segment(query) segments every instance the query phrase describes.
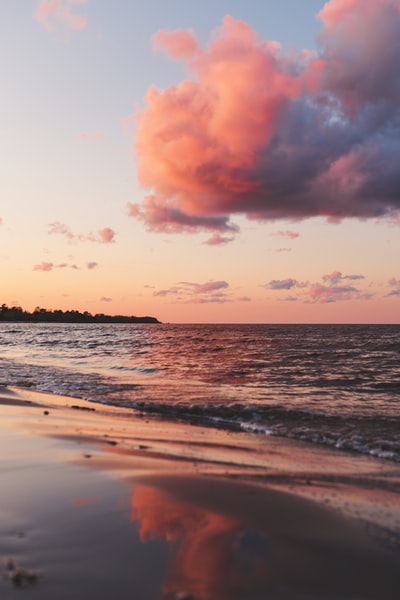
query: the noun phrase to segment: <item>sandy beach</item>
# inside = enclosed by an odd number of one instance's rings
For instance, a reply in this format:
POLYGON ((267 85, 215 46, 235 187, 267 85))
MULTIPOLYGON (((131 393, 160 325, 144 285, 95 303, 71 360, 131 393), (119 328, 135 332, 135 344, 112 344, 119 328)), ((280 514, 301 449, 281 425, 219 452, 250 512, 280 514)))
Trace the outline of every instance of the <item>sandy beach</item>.
POLYGON ((100 600, 112 598, 162 600, 295 599, 383 599, 400 597, 400 468, 396 463, 266 436, 231 432, 141 417, 129 411, 62 397, 1 386, 0 397, 0 598, 6 600, 18 597, 48 599, 100 600))

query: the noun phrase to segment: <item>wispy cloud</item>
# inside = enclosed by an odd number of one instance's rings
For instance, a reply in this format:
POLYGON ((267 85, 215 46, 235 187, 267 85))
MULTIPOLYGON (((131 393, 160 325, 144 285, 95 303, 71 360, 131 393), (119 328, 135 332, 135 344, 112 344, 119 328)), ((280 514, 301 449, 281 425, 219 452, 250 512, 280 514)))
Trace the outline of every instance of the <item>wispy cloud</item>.
POLYGON ((400 296, 400 279, 396 279, 395 276, 388 281, 388 285, 392 288, 391 291, 384 297, 395 297, 400 296))
POLYGON ((297 280, 290 278, 286 279, 280 280, 271 280, 265 287, 272 290, 289 290, 293 288, 293 287, 297 287, 297 280))
POLYGON ((219 303, 219 304, 236 301, 243 302, 248 302, 252 300, 248 296, 236 297, 230 292, 228 283, 222 279, 218 281, 209 281, 204 283, 188 282, 180 282, 168 288, 154 291, 153 294, 154 297, 170 297, 172 302, 191 303, 198 304, 219 303))
POLYGON ((295 239, 299 237, 301 235, 297 232, 296 232, 288 230, 284 231, 281 230, 279 231, 274 232, 270 235, 277 236, 291 239, 295 239))
POLYGON ((400 287, 400 279, 397 279, 393 277, 393 278, 390 279, 388 283, 391 287, 400 287))
POLYGON ((84 242, 109 243, 115 242, 115 231, 108 227, 103 228, 95 233, 81 234, 74 234, 68 226, 60 222, 54 222, 49 225, 48 233, 52 235, 53 234, 64 236, 70 243, 75 241, 84 242))
POLYGON ((282 297, 278 297, 278 300, 294 302, 294 301, 301 300, 306 303, 330 303, 348 300, 368 300, 372 298, 373 294, 355 286, 352 282, 364 280, 365 276, 358 274, 343 275, 340 271, 333 271, 332 273, 326 274, 321 277, 321 281, 313 283, 307 282, 300 282, 294 278, 290 278, 278 280, 272 280, 263 286, 267 289, 279 292, 285 290, 299 290, 299 294, 282 297))
POLYGON ((300 282, 293 278, 286 278, 288 279, 272 280, 263 286, 267 289, 276 290, 289 290, 295 288, 304 288, 308 286, 308 282, 300 282))
MULTIPOLYGON (((49 272, 55 269, 65 269, 80 270, 80 268, 77 264, 73 263, 59 263, 55 264, 52 262, 43 261, 43 262, 34 265, 33 268, 34 271, 40 271, 49 272)), ((97 262, 92 261, 87 263, 85 267, 89 270, 95 269, 99 266, 97 262)))
POLYGON ((153 292, 153 296, 181 295, 182 294, 186 295, 189 294, 191 295, 196 294, 207 294, 215 292, 219 290, 228 288, 229 284, 224 281, 210 281, 202 284, 190 282, 181 282, 169 288, 153 292))
POLYGON ((55 264, 51 262, 48 262, 44 261, 44 262, 37 264, 33 266, 33 270, 38 271, 50 272, 54 269, 65 269, 67 268, 75 270, 79 270, 79 267, 75 264, 71 264, 63 263, 55 264))
POLYGON ((86 26, 86 19, 81 15, 73 13, 74 8, 85 4, 87 0, 41 0, 34 17, 43 27, 50 31, 54 29, 58 25, 60 25, 67 29, 76 30, 76 31, 81 30, 86 26))
POLYGON ((344 280, 348 280, 353 281, 365 279, 366 278, 362 275, 344 275, 340 272, 338 271, 334 271, 334 272, 322 276, 322 280, 331 284, 332 285, 336 285, 340 282, 344 280))
POLYGON ((52 270, 54 266, 55 265, 51 262, 43 262, 33 266, 33 270, 36 271, 41 271, 48 272, 52 270))
POLYGON ((375 294, 360 289, 353 284, 346 283, 348 282, 360 281, 366 278, 362 275, 356 274, 344 275, 339 271, 333 271, 333 273, 322 275, 322 283, 315 283, 311 285, 308 291, 309 298, 306 302, 325 304, 342 301, 359 300, 370 300, 375 294))
POLYGON ((260 39, 250 25, 227 16, 206 45, 201 44, 192 31, 158 32, 153 41, 172 59, 183 60, 192 77, 164 90, 148 89, 145 107, 137 112, 135 150, 140 184, 152 193, 139 205, 130 205, 130 215, 142 219, 150 230, 162 231, 232 230, 231 218, 242 213, 251 219, 270 220, 281 218, 299 219, 322 216, 335 223, 345 218, 398 218, 400 209, 400 178, 397 158, 400 154, 398 85, 400 6, 398 0, 329 0, 318 15, 322 26, 317 39, 317 50, 283 53, 278 43, 260 39))
POLYGON ((191 60, 195 57, 201 55, 201 50, 197 40, 192 30, 186 30, 180 29, 172 32, 163 30, 158 31, 152 38, 153 46, 157 49, 161 49, 168 48, 168 52, 171 58, 176 59, 187 59, 191 60))
POLYGON ((154 231, 171 233, 184 232, 194 232, 200 230, 214 230, 226 232, 238 232, 238 227, 229 222, 229 217, 216 215, 206 216, 199 214, 189 214, 179 208, 163 204, 156 196, 150 195, 145 197, 142 205, 128 202, 127 207, 129 216, 136 217, 145 222, 150 230, 154 231))
POLYGON ((310 301, 316 303, 329 303, 346 300, 353 300, 360 297, 360 293, 358 289, 352 286, 338 285, 325 286, 319 284, 315 284, 310 287, 309 291, 310 301))
POLYGON ((200 284, 196 283, 183 282, 182 285, 186 286, 192 289, 193 293, 198 294, 202 294, 214 292, 223 289, 227 289, 230 285, 225 281, 210 281, 205 283, 200 284))
POLYGON ((110 297, 104 296, 103 295, 100 299, 101 302, 109 303, 113 301, 114 300, 110 297))
POLYGON ((204 242, 203 243, 207 245, 214 246, 221 245, 225 245, 233 241, 236 238, 229 236, 224 236, 217 232, 216 231, 213 235, 204 242))

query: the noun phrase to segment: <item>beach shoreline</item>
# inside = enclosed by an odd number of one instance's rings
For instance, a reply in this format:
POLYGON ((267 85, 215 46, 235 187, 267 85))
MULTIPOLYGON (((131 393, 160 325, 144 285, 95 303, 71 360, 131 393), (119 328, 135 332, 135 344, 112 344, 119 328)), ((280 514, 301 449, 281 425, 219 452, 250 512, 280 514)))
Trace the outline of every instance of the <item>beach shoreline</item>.
POLYGON ((27 597, 93 599, 120 597, 204 600, 208 598, 396 598, 399 593, 398 573, 400 543, 400 468, 396 463, 272 437, 225 431, 141 416, 132 411, 71 398, 2 386, 0 390, 1 472, 0 598, 12 598, 17 587, 23 587, 27 597))

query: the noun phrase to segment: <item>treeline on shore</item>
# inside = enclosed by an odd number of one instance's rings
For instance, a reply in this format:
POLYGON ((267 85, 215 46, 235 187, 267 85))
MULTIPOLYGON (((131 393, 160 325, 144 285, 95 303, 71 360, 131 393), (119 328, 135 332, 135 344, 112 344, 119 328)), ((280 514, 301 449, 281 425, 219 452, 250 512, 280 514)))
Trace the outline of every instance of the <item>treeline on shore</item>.
POLYGON ((0 321, 11 322, 42 322, 65 323, 160 323, 155 317, 147 316, 142 317, 117 315, 108 315, 100 313, 93 315, 87 311, 83 312, 75 310, 48 310, 40 307, 36 307, 33 312, 26 311, 18 306, 9 307, 3 303, 0 308, 0 321))

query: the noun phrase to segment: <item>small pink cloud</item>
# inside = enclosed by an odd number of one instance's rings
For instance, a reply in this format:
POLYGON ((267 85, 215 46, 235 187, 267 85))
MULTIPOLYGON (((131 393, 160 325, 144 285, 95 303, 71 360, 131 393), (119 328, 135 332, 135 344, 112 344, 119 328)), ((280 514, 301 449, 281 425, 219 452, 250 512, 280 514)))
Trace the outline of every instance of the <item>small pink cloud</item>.
POLYGON ((393 277, 388 282, 388 284, 392 287, 400 287, 400 279, 397 279, 393 277))
POLYGON ((67 29, 76 30, 82 30, 86 25, 86 20, 82 15, 73 14, 72 10, 73 10, 75 6, 86 4, 86 0, 41 0, 38 8, 33 17, 48 30, 53 30, 56 25, 60 24, 67 29))
POLYGON ((200 230, 214 230, 228 232, 238 232, 238 227, 230 223, 228 218, 219 216, 215 216, 205 217, 200 215, 188 214, 175 207, 160 204, 154 196, 146 196, 141 206, 133 203, 128 203, 127 206, 129 216, 138 218, 146 223, 149 230, 153 231, 171 233, 184 232, 194 232, 200 230))
POLYGON ((394 289, 392 289, 385 297, 395 297, 400 296, 400 279, 396 279, 395 276, 388 281, 389 286, 394 289))
MULTIPOLYGON (((174 298, 174 302, 193 303, 199 304, 214 303, 222 303, 231 302, 235 300, 230 294, 225 291, 230 287, 226 281, 220 280, 218 281, 209 281, 204 283, 186 282, 180 282, 170 288, 159 290, 153 292, 153 297, 166 297, 170 296, 174 298)), ((245 301, 243 298, 239 301, 245 301)))
POLYGON ((352 286, 327 286, 316 284, 311 286, 309 290, 309 294, 312 300, 317 303, 329 303, 339 301, 356 299, 355 298, 358 294, 358 290, 352 286))
POLYGON ((99 229, 98 236, 98 241, 100 241, 103 243, 109 243, 114 242, 115 232, 111 228, 107 227, 100 230, 99 229))
POLYGON ((235 238, 233 237, 222 236, 219 232, 215 232, 211 237, 204 242, 202 243, 204 244, 212 246, 220 245, 224 245, 234 241, 235 238))
POLYGON ((333 272, 322 276, 322 282, 319 282, 311 284, 306 281, 300 282, 294 278, 290 278, 279 280, 272 280, 267 284, 262 287, 276 291, 289 290, 303 290, 299 296, 289 295, 278 300, 293 302, 302 298, 305 303, 330 303, 347 300, 370 300, 374 295, 361 290, 352 285, 346 283, 365 279, 363 275, 354 274, 348 275, 344 275, 338 271, 333 272))
POLYGON ((34 265, 33 270, 38 271, 43 271, 48 272, 53 270, 54 269, 67 269, 79 270, 79 268, 76 264, 72 264, 64 263, 55 264, 51 262, 42 262, 42 263, 34 265))
POLYGON ((225 281, 210 281, 202 284, 192 283, 183 284, 193 287, 192 288, 195 294, 201 294, 213 292, 217 290, 229 288, 229 284, 225 281))
POLYGON ((60 222, 54 222, 50 224, 49 223, 49 228, 48 233, 51 234, 57 234, 64 235, 70 239, 74 239, 74 235, 71 233, 69 228, 64 224, 60 222))
POLYGON ((188 59, 193 57, 200 53, 200 50, 196 38, 191 30, 176 30, 172 32, 168 31, 160 30, 153 36, 152 41, 155 48, 165 50, 170 58, 175 59, 188 59))
POLYGON ((51 262, 42 262, 42 263, 34 265, 33 268, 34 271, 41 271, 48 272, 52 270, 54 266, 55 265, 51 262))
POLYGON ((294 288, 292 287, 297 287, 298 283, 296 279, 288 278, 289 279, 279 280, 271 280, 265 287, 272 290, 288 290, 294 288))
POLYGON ((186 304, 224 304, 233 301, 225 294, 219 293, 221 294, 215 294, 208 296, 199 297, 186 300, 186 304))
POLYGON ((291 239, 295 239, 299 237, 301 235, 297 232, 291 231, 289 230, 285 230, 287 231, 278 231, 271 234, 271 235, 283 237, 291 239))
POLYGON ((87 263, 87 269, 89 270, 93 270, 97 268, 98 267, 98 263, 94 261, 91 261, 87 263))
POLYGON ((316 283, 311 285, 309 289, 309 297, 312 299, 307 302, 320 303, 331 303, 339 301, 358 300, 370 300, 374 295, 370 293, 364 292, 353 285, 344 284, 347 281, 358 281, 366 278, 362 275, 357 274, 345 275, 338 271, 333 272, 322 276, 322 283, 316 283))
POLYGON ((76 241, 85 242, 110 243, 114 242, 115 234, 114 230, 108 227, 102 229, 95 233, 90 232, 89 234, 74 234, 67 225, 60 222, 54 222, 49 225, 48 234, 55 234, 63 236, 70 242, 76 241))
POLYGON ((103 302, 107 303, 112 302, 112 298, 111 297, 103 296, 100 299, 101 302, 103 302))
POLYGON ((330 284, 335 285, 344 280, 348 280, 353 281, 360 280, 364 279, 364 276, 355 274, 351 275, 342 275, 342 273, 338 271, 335 271, 330 274, 327 274, 322 276, 322 280, 325 282, 329 282, 330 284))
POLYGON ((332 283, 338 283, 342 278, 342 273, 338 271, 335 271, 330 274, 324 275, 323 274, 322 279, 324 282, 328 281, 332 283))
POLYGON ((54 265, 54 268, 59 268, 63 269, 68 268, 75 270, 79 270, 79 268, 76 264, 72 264, 62 263, 60 264, 54 265))
POLYGON ((170 287, 172 288, 158 290, 153 292, 153 296, 156 297, 165 297, 171 295, 176 295, 180 294, 180 288, 176 287, 170 287))

